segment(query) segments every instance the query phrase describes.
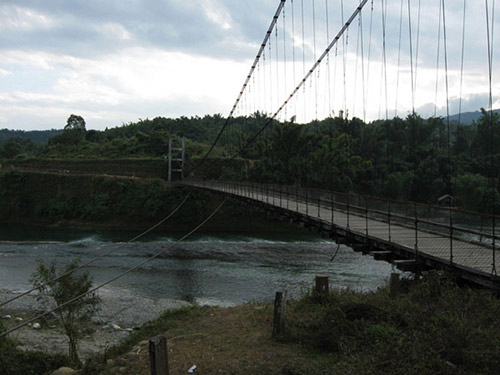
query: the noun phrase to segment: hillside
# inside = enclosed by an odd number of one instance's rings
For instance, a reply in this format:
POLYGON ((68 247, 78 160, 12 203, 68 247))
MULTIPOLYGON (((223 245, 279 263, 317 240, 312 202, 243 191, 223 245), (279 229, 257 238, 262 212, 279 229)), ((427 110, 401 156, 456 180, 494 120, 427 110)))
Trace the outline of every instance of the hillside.
MULTIPOLYGON (((480 118, 482 115, 481 111, 475 111, 473 112, 465 112, 460 115, 458 114, 452 115, 449 117, 450 121, 454 121, 458 122, 460 116, 460 123, 463 125, 472 125, 473 122, 477 122, 480 118)), ((497 109, 493 111, 496 112, 494 113, 500 114, 500 109, 497 109)))
POLYGON ((14 130, 4 129, 0 129, 0 144, 2 144, 6 141, 11 138, 19 138, 23 139, 30 140, 37 144, 44 144, 48 142, 49 138, 62 133, 62 130, 50 129, 52 130, 32 131, 14 130))

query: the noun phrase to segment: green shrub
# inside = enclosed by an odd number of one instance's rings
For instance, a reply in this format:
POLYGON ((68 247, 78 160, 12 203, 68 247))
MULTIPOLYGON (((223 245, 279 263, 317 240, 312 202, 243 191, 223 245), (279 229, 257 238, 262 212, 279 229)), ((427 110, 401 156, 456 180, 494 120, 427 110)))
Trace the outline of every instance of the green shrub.
POLYGON ((370 341, 377 343, 382 342, 386 342, 397 334, 397 330, 392 327, 379 324, 375 324, 365 329, 364 332, 370 341))

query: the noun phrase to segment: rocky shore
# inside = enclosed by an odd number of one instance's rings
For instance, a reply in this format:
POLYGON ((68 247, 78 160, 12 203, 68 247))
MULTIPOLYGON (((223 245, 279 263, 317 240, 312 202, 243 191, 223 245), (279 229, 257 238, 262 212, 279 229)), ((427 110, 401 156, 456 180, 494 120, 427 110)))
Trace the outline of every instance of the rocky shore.
MULTIPOLYGON (((153 299, 132 294, 128 291, 117 289, 102 289, 99 294, 102 300, 101 307, 92 320, 91 324, 81 339, 79 345, 79 354, 83 360, 108 348, 118 343, 136 329, 149 321, 154 319, 165 310, 174 309, 190 305, 188 302, 178 300, 162 299, 153 299)), ((55 319, 37 321, 14 332, 9 336, 19 342, 18 349, 23 350, 34 350, 52 353, 67 353, 68 348, 67 339, 62 328, 55 319)), ((19 325, 43 312, 34 295, 27 295, 0 308, 0 316, 7 328, 19 325)), ((22 292, 16 292, 5 290, 0 290, 0 303, 13 297, 22 292)))

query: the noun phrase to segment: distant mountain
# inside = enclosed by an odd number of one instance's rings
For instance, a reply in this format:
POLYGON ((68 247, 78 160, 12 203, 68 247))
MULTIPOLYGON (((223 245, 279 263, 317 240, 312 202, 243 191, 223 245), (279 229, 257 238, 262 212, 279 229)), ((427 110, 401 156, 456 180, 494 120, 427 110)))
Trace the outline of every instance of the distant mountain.
MULTIPOLYGON (((460 115, 460 123, 464 125, 472 125, 472 121, 476 121, 481 117, 481 113, 480 111, 476 111, 474 112, 465 112, 460 115)), ((457 121, 458 123, 459 118, 459 114, 456 114, 449 117, 450 121, 457 121)), ((493 111, 500 114, 500 109, 497 109, 493 111)))
POLYGON ((24 139, 29 139, 38 144, 42 144, 47 143, 48 139, 63 132, 60 130, 55 130, 57 129, 38 131, 26 131, 18 130, 0 129, 0 144, 3 144, 7 139, 12 138, 16 138, 16 137, 24 139))

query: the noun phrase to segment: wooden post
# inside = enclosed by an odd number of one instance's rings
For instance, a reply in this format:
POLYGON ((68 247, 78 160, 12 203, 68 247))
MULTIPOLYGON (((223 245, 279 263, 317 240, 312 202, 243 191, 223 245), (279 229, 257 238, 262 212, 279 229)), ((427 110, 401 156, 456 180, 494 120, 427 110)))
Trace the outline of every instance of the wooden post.
POLYGON ((273 331, 273 335, 272 333, 273 338, 278 338, 284 335, 285 331, 286 306, 287 290, 283 291, 276 292, 274 306, 274 314, 273 331))
POLYGON ((149 344, 149 353, 151 368, 151 375, 169 375, 168 360, 167 342, 165 336, 160 335, 150 339, 149 344))
POLYGON ((329 279, 328 275, 316 275, 315 280, 315 288, 316 292, 320 294, 327 295, 329 292, 329 279))
POLYGON ((390 296, 393 297, 397 296, 399 294, 400 284, 400 274, 398 273, 391 273, 390 282, 389 281, 390 291, 390 296))

